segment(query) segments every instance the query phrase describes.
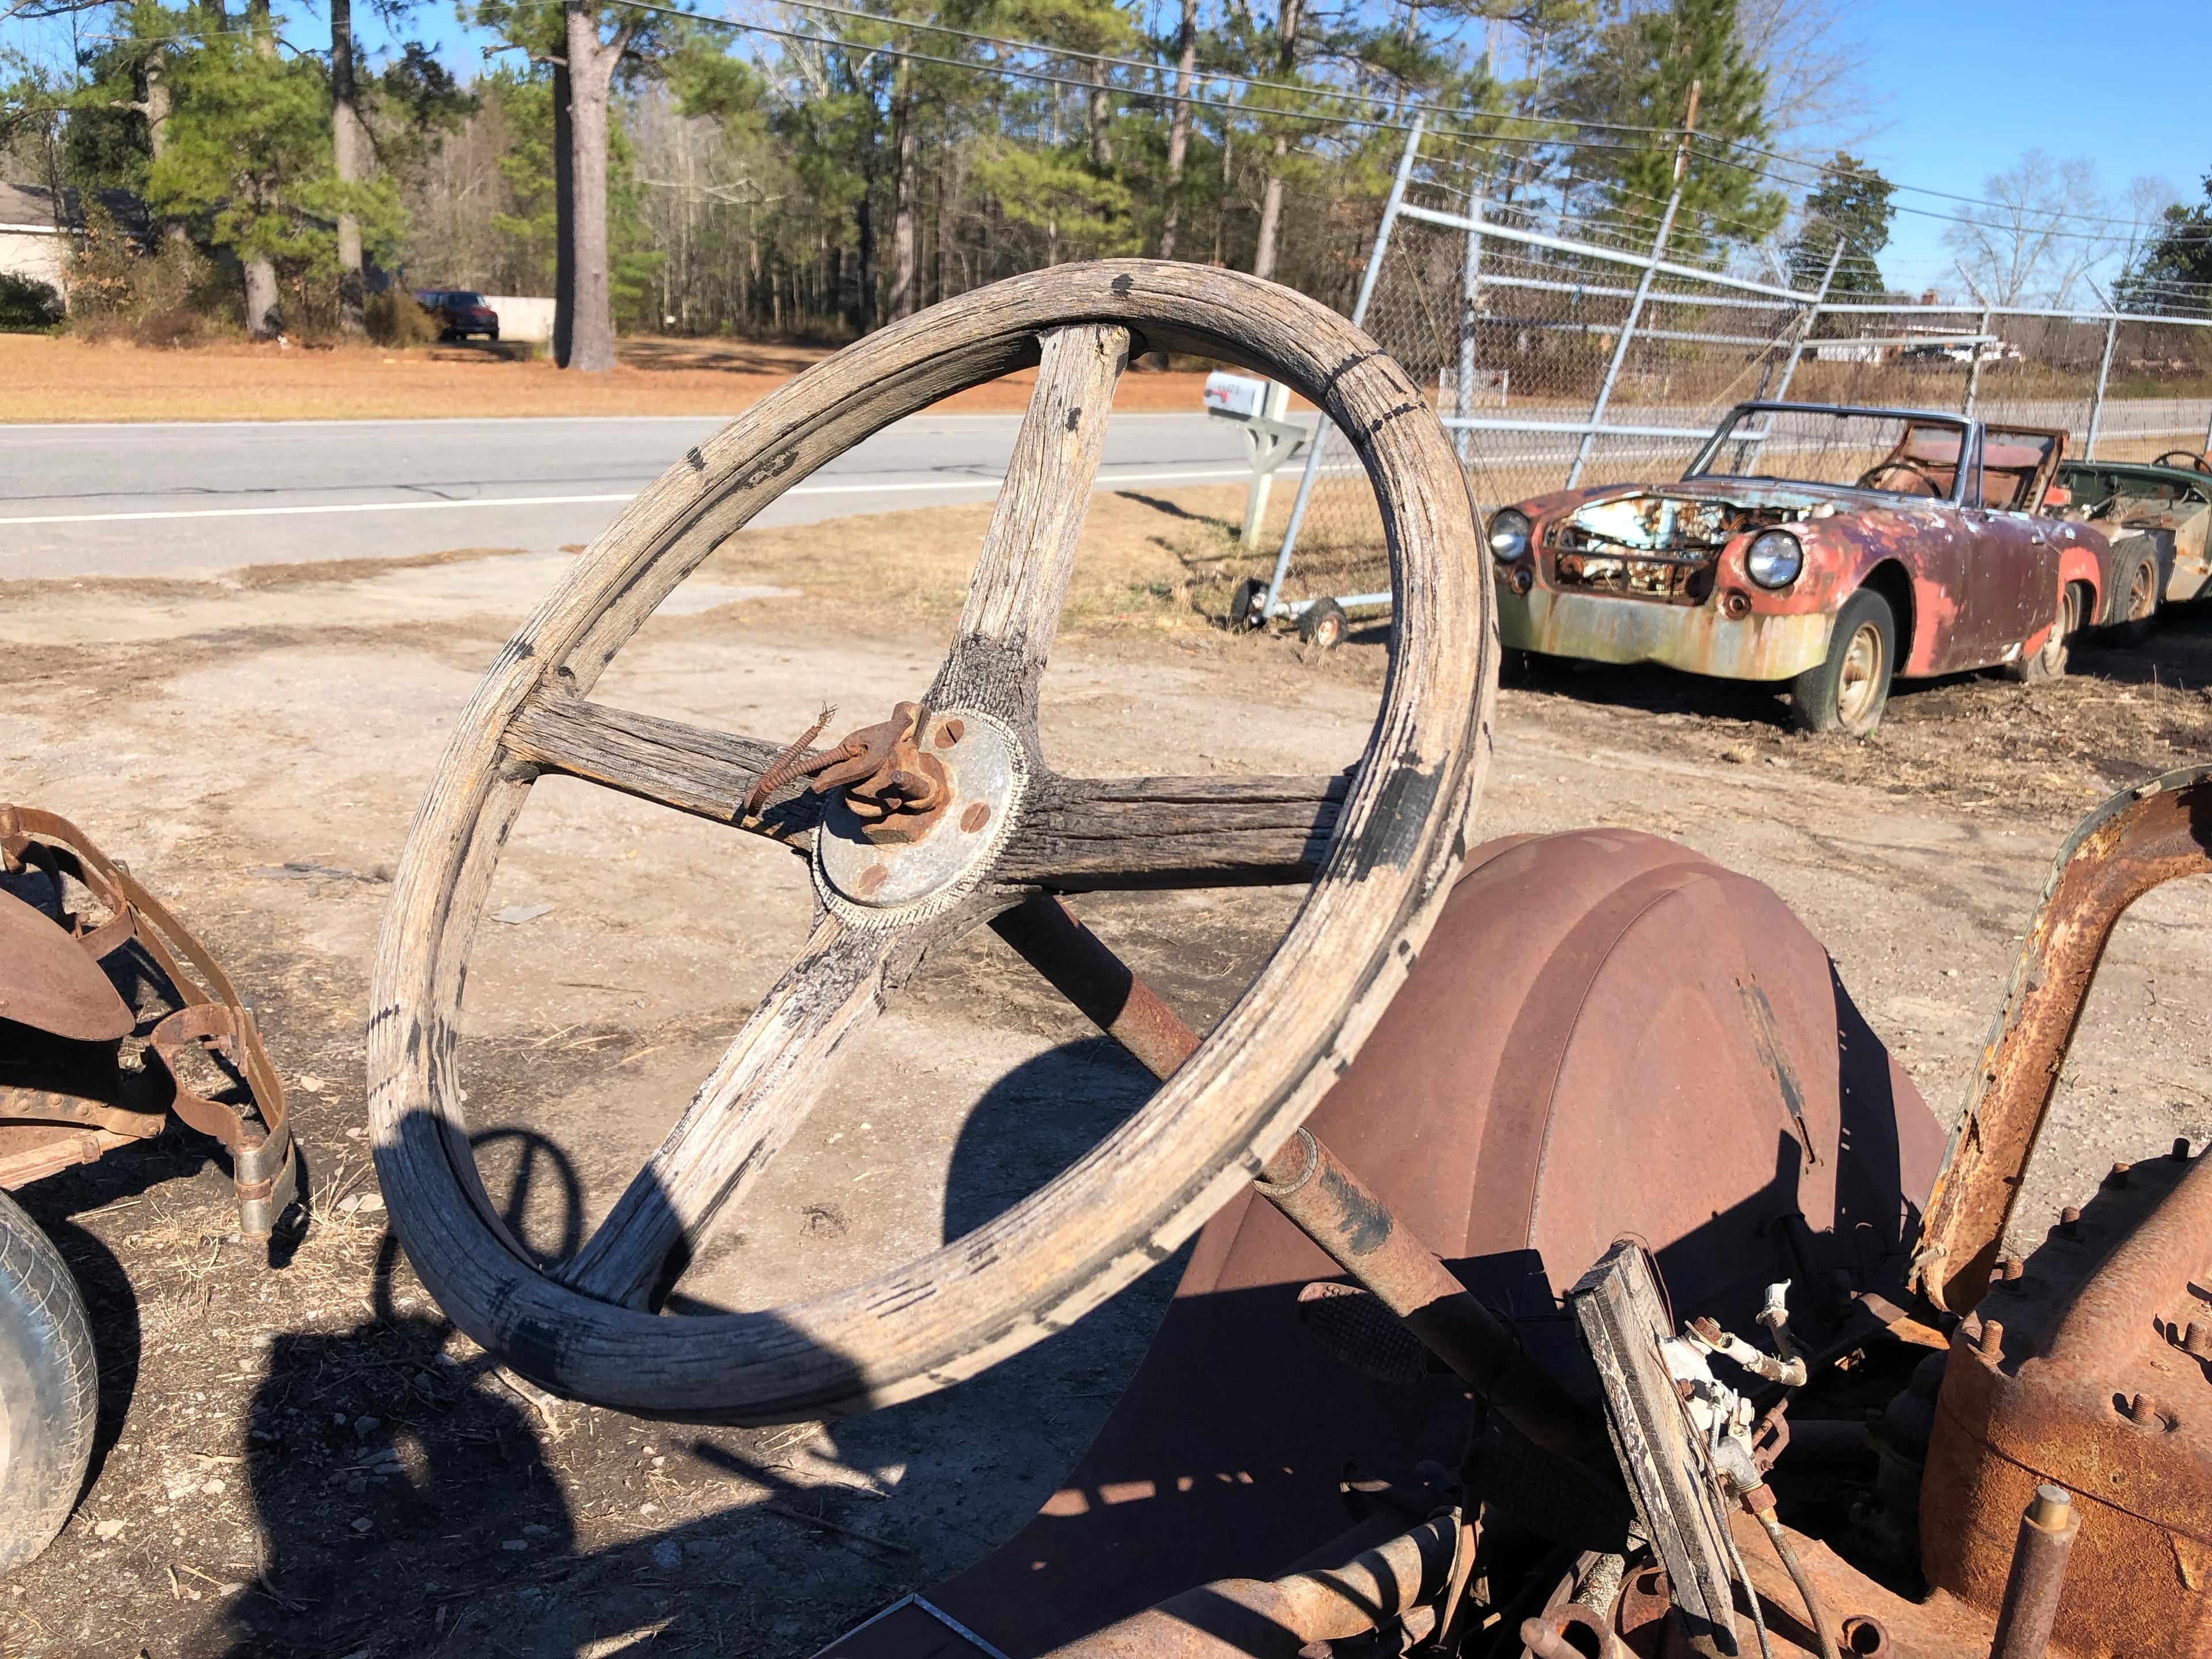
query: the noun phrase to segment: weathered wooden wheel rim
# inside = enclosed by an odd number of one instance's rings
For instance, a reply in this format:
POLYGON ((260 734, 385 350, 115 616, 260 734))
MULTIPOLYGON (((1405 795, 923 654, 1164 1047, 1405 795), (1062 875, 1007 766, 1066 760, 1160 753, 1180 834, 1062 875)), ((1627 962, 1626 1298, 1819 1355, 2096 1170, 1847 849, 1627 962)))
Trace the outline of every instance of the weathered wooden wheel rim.
POLYGON ((1280 287, 1215 269, 1115 260, 1020 276, 940 306, 863 340, 801 376, 686 455, 603 533, 498 656, 459 722, 410 834, 377 953, 367 1040, 369 1097, 378 1171, 398 1237, 424 1283, 465 1331, 528 1376, 580 1398, 640 1412, 756 1421, 871 1408, 962 1380, 1079 1317, 1170 1253, 1238 1188, 1309 1112, 1401 983, 1456 868, 1487 755, 1496 662, 1491 596, 1462 473, 1421 391, 1391 358, 1336 314, 1280 287), (1379 714, 1314 884, 1271 959, 1206 1041, 1140 1111, 1046 1188, 963 1237, 857 1285, 772 1311, 674 1318, 592 1297, 540 1269, 500 1223, 469 1152, 455 1061, 455 1026, 466 955, 500 851, 536 775, 507 738, 520 710, 581 696, 644 619, 703 558, 781 493, 869 434, 947 395, 1040 360, 1042 338, 1078 326, 1134 334, 1133 348, 1198 351, 1272 374, 1316 403, 1362 460, 1380 502, 1396 596, 1394 652, 1379 714))

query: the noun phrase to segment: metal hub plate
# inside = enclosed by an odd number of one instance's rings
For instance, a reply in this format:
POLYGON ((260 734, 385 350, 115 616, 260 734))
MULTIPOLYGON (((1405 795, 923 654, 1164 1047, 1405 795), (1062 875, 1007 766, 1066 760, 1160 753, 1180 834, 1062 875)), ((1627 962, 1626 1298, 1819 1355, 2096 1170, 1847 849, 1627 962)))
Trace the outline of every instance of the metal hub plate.
POLYGON ((867 840, 865 825, 840 796, 829 805, 815 839, 813 865, 817 890, 830 909, 850 921, 865 924, 910 921, 947 908, 975 884, 1003 844, 1018 811, 1029 779, 1029 758, 1017 734, 1003 722, 975 710, 952 709, 933 713, 925 747, 944 769, 952 799, 926 835, 913 842, 882 844, 867 840))

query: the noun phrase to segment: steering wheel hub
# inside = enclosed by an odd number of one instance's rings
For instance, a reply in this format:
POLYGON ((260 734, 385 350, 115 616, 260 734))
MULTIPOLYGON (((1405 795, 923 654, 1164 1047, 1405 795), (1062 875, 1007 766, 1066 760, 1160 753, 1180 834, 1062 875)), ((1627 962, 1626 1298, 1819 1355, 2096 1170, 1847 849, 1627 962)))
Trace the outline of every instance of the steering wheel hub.
POLYGON ((917 764, 907 769, 927 778, 936 790, 919 792, 908 811, 883 811, 864 787, 849 787, 830 797, 815 838, 814 868, 817 890, 830 909, 851 921, 909 921, 943 911, 976 884, 1011 830, 1028 781, 1029 763, 1023 744, 1010 726, 981 711, 963 708, 912 714, 917 764))

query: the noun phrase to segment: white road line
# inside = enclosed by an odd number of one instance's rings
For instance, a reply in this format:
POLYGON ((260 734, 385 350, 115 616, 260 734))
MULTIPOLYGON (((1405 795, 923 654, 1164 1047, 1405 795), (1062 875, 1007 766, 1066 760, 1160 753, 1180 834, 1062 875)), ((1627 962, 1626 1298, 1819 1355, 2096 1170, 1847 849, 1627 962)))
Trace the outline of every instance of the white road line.
MULTIPOLYGON (((429 510, 623 503, 634 500, 638 492, 514 498, 493 498, 36 515, 0 518, 0 526, 271 517, 429 510)), ((777 498, 849 495, 873 495, 945 489, 996 489, 1004 479, 978 478, 850 485, 799 485, 777 498)), ((1099 477, 1093 487, 1099 489, 1126 484, 1182 483, 1249 477, 1248 468, 1099 477)))

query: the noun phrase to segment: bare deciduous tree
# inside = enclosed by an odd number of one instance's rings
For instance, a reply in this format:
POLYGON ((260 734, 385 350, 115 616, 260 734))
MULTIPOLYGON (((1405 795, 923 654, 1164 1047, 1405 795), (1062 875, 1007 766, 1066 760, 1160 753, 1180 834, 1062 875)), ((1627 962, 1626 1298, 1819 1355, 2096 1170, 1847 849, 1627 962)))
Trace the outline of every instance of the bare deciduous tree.
POLYGON ((1942 236, 1979 295, 1989 304, 2004 307, 2033 297, 2065 305, 2088 271, 2114 251, 2111 209, 2101 191, 2094 163, 2083 158, 2057 159, 2039 148, 2030 149, 2010 168, 1986 178, 1982 187, 1988 204, 1964 205, 1942 236))

